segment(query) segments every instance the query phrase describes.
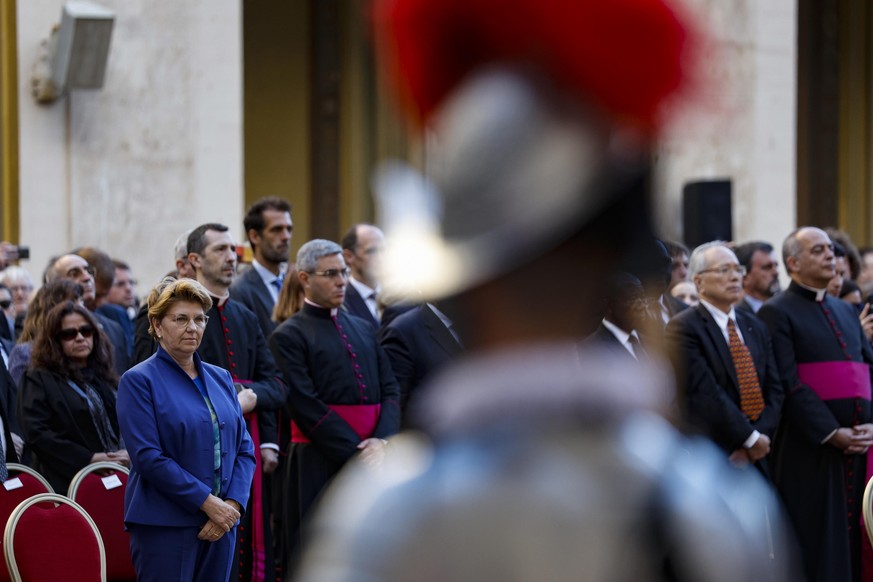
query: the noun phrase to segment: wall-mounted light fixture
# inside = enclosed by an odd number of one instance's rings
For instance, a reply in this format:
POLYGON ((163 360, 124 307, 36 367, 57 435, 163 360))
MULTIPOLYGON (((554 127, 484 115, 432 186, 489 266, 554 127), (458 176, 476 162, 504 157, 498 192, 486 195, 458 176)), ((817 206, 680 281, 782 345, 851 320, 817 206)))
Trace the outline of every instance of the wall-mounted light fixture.
POLYGON ((64 4, 60 25, 53 28, 49 38, 43 41, 40 58, 33 68, 31 80, 33 95, 39 103, 49 103, 64 95, 71 89, 99 89, 103 86, 115 16, 113 12, 99 5, 85 1, 69 1, 64 4))

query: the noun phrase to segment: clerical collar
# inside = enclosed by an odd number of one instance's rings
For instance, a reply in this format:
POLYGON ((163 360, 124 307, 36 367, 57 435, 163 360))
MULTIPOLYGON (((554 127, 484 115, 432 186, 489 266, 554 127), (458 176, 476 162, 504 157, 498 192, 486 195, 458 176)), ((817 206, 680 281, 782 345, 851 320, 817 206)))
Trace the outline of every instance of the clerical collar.
POLYGON ((338 308, 327 308, 317 304, 313 302, 307 298, 304 298, 304 303, 312 308, 313 308, 322 312, 329 312, 331 317, 335 317, 338 312, 338 308))
POLYGON ((800 283, 793 279, 789 286, 789 289, 794 288, 794 291, 810 299, 813 299, 817 302, 822 303, 827 294, 827 289, 818 289, 807 286, 800 283))
POLYGON ((215 295, 210 292, 209 294, 213 301, 213 305, 220 308, 224 306, 224 305, 230 297, 229 292, 226 292, 221 298, 215 295))

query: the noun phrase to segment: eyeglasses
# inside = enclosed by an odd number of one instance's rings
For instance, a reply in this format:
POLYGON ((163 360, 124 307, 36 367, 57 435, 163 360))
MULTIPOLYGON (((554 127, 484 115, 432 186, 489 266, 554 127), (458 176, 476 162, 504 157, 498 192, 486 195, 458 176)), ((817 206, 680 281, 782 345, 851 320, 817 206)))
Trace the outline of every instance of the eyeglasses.
POLYGON ((58 339, 62 341, 71 341, 77 338, 80 333, 83 338, 87 339, 93 336, 95 332, 95 328, 90 325, 85 325, 78 328, 69 328, 61 330, 58 334, 58 339))
POLYGON ((183 328, 187 328, 192 321, 194 322, 195 326, 202 329, 205 328, 210 317, 204 314, 195 316, 191 318, 186 315, 179 314, 177 315, 168 315, 169 320, 178 327, 183 328))
POLYGON ((717 274, 722 277, 726 276, 730 273, 736 273, 742 277, 746 275, 747 271, 745 267, 741 265, 725 265, 718 267, 699 271, 699 273, 703 273, 712 272, 717 274))
POLYGON ((310 272, 311 275, 322 276, 330 279, 334 279, 338 278, 347 279, 350 274, 350 268, 345 268, 343 269, 332 269, 321 271, 310 272))

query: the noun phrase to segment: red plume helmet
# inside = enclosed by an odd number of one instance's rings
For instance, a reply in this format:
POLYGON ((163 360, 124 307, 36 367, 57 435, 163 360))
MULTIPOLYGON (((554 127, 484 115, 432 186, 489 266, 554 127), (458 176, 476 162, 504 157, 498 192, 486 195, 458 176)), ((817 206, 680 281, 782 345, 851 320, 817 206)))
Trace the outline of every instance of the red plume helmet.
MULTIPOLYGON (((444 297, 515 268, 597 220, 606 209, 627 197, 632 216, 621 215, 620 221, 637 240, 652 236, 648 213, 648 173, 651 160, 649 148, 680 90, 686 87, 695 41, 692 33, 665 0, 376 0, 374 13, 382 72, 413 117, 433 131, 435 138, 428 150, 428 176, 418 178, 411 169, 385 167, 376 173, 374 190, 379 198, 383 224, 395 250, 386 254, 384 288, 419 290, 427 297, 444 297)), ((635 245, 616 227, 617 244, 635 245)))
POLYGON ((397 93, 419 121, 426 122, 444 100, 475 69, 492 63, 531 64, 564 90, 603 110, 609 117, 653 135, 661 123, 668 100, 686 81, 693 35, 671 6, 661 0, 385 0, 375 4, 375 17, 379 33, 381 59, 397 93))

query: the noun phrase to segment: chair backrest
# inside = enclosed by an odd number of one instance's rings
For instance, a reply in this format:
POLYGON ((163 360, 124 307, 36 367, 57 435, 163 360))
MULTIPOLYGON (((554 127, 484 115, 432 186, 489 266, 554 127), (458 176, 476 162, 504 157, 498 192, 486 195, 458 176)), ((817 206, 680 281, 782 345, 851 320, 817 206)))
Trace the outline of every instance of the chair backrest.
POLYGON ((862 513, 867 535, 872 545, 873 543, 873 476, 868 482, 867 482, 863 496, 862 503, 862 513))
POLYGON ((70 582, 106 582, 105 555, 102 541, 96 525, 84 509, 68 498, 58 494, 39 494, 24 501, 17 506, 8 519, 4 532, 4 556, 13 582, 38 582, 50 580, 64 580, 70 582))
MULTIPOLYGON (((22 502, 35 495, 43 493, 53 493, 53 490, 45 478, 29 467, 19 464, 7 463, 8 477, 6 482, 0 485, 0 523, 5 524, 14 509, 22 502)), ((0 566, 0 582, 10 582, 12 579, 4 561, 0 566)))
POLYGON ((108 462, 88 464, 73 477, 68 493, 68 497, 83 507, 95 522, 102 538, 106 555, 106 574, 108 580, 118 582, 136 580, 136 575, 130 552, 130 536, 124 528, 124 498, 128 480, 129 470, 119 464, 108 462))

